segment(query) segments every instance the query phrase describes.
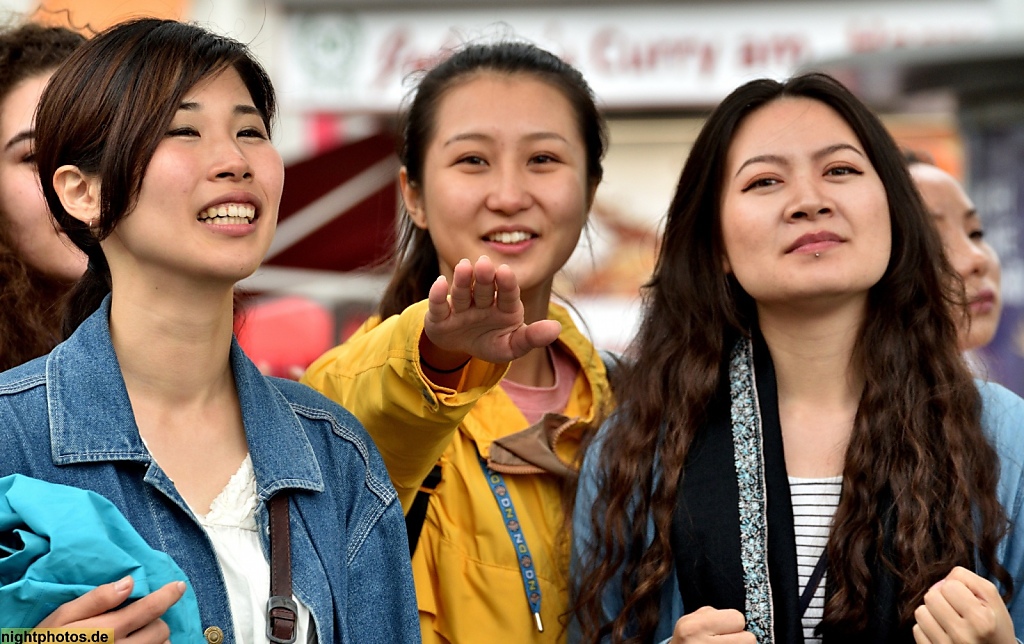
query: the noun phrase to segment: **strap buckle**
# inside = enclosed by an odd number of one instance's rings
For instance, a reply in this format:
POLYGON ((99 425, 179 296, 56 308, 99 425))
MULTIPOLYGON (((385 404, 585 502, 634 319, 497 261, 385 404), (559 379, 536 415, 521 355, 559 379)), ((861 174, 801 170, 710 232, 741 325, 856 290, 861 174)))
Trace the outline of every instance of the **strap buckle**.
POLYGON ((267 637, 273 644, 294 644, 296 637, 297 607, 295 602, 290 597, 276 596, 270 596, 267 605, 267 637))

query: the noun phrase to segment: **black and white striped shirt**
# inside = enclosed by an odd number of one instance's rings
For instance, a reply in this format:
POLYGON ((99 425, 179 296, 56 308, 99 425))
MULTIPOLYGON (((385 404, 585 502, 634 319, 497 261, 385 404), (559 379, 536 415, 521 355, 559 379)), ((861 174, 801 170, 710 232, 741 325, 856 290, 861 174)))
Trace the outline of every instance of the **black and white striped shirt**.
MULTIPOLYGON (((842 476, 822 478, 803 478, 789 477, 794 520, 799 590, 802 594, 817 563, 825 548, 832 520, 840 498, 842 476)), ((825 580, 823 576, 802 619, 805 644, 820 644, 821 638, 814 636, 814 629, 822 620, 825 594, 825 580)))

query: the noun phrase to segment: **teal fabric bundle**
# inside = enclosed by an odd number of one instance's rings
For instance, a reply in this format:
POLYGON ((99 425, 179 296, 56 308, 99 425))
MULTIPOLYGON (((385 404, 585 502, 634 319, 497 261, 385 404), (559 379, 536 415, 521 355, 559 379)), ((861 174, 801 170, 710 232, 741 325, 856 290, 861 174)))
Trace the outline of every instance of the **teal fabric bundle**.
POLYGON ((163 619, 171 629, 171 640, 178 644, 204 644, 196 596, 185 575, 169 556, 150 547, 112 503, 96 493, 15 474, 0 478, 0 627, 34 627, 56 608, 98 586, 130 575, 135 583, 128 601, 134 601, 175 580, 185 581, 188 587, 184 596, 164 614, 163 619))

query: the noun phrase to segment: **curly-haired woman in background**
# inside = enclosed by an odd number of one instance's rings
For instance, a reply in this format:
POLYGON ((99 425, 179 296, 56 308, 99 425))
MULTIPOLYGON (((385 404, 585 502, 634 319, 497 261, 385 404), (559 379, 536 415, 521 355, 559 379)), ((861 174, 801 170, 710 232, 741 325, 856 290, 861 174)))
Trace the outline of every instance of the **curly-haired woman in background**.
POLYGON ((82 275, 87 259, 57 228, 42 196, 35 164, 33 118, 39 97, 55 68, 85 41, 82 36, 66 28, 27 23, 0 31, 0 372, 48 352, 60 338, 61 315, 59 302, 72 283, 82 275))

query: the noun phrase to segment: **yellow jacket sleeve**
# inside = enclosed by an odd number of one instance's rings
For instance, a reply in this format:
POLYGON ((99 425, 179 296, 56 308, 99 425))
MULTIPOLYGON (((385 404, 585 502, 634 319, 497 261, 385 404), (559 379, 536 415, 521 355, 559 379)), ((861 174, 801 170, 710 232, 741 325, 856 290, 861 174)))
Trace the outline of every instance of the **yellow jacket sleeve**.
POLYGON ((422 482, 447 446, 457 428, 479 398, 498 383, 508 370, 508 364, 496 364, 474 359, 466 366, 457 390, 445 388, 432 384, 423 373, 419 358, 419 345, 428 302, 422 301, 387 319, 371 318, 347 341, 324 354, 309 367, 301 380, 351 411, 368 431, 381 453, 405 511, 409 509, 422 482))

